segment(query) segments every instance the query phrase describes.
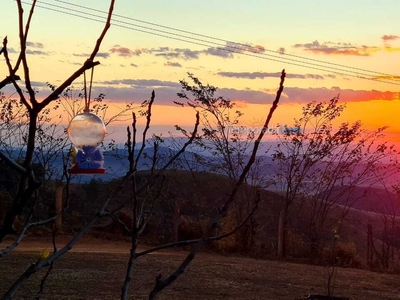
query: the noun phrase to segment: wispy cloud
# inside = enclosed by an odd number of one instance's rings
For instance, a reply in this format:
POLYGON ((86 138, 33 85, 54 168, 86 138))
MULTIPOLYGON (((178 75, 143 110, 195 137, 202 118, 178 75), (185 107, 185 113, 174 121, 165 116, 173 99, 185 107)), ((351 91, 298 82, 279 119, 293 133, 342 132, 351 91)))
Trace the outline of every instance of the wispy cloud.
POLYGON ((394 47, 389 44, 389 42, 392 42, 396 40, 400 39, 400 36, 394 35, 385 35, 381 37, 384 43, 384 48, 386 52, 400 52, 400 47, 394 47))
POLYGON ((142 54, 142 50, 138 49, 133 50, 129 48, 125 47, 121 47, 118 45, 117 45, 110 49, 110 52, 118 55, 119 56, 127 58, 130 57, 135 56, 139 56, 142 54))
POLYGON ((169 61, 165 63, 164 66, 173 67, 182 67, 182 65, 180 63, 176 62, 171 62, 169 61))
MULTIPOLYGON (((120 79, 122 80, 100 81, 96 82, 93 88, 93 94, 104 93, 107 99, 118 102, 134 101, 139 103, 150 97, 152 91, 155 90, 156 94, 156 104, 169 105, 174 105, 173 101, 179 100, 176 94, 181 91, 181 85, 176 82, 153 79, 120 79)), ((285 87, 281 99, 281 104, 290 103, 303 104, 315 101, 327 101, 339 94, 341 102, 355 102, 379 100, 394 101, 399 101, 399 93, 390 91, 366 90, 340 89, 339 87, 323 88, 309 88, 285 87)), ((242 105, 255 104, 270 104, 275 99, 276 89, 254 90, 246 89, 222 88, 217 90, 216 96, 222 96, 242 105)), ((35 82, 34 86, 39 89, 48 90, 47 86, 45 82, 35 82)))
MULTIPOLYGON (((105 59, 109 57, 110 55, 109 53, 105 52, 98 52, 96 55, 96 57, 100 57, 105 59)), ((90 53, 74 53, 73 56, 80 57, 86 57, 86 58, 90 57, 90 53)))
POLYGON ((27 41, 26 44, 27 47, 29 47, 43 49, 44 45, 42 43, 38 42, 31 42, 27 41))
POLYGON ((119 79, 121 80, 100 81, 96 82, 100 84, 113 85, 129 85, 137 87, 167 87, 180 88, 181 86, 178 82, 166 81, 164 81, 156 79, 119 79))
POLYGON ((264 47, 260 45, 244 44, 235 43, 231 42, 225 42, 227 43, 223 46, 215 47, 211 47, 203 51, 205 54, 209 55, 218 56, 224 58, 233 58, 235 53, 263 53, 266 51, 264 47))
POLYGON ((387 41, 391 41, 395 40, 400 39, 400 36, 394 35, 383 35, 381 38, 382 40, 386 42, 387 41))
POLYGON ((241 44, 230 42, 226 42, 225 44, 209 47, 203 50, 193 50, 186 48, 172 48, 168 47, 150 48, 147 49, 145 48, 140 49, 141 53, 145 54, 149 54, 153 55, 157 57, 162 57, 168 60, 177 59, 188 60, 192 60, 199 59, 201 55, 216 56, 225 59, 232 59, 236 53, 242 53, 246 52, 257 53, 263 53, 266 51, 264 46, 259 45, 245 44, 241 44))
POLYGON ((215 47, 211 47, 207 49, 202 52, 205 53, 207 55, 215 56, 223 58, 232 58, 234 57, 233 52, 230 51, 225 48, 215 47))
POLYGON ((284 96, 289 102, 300 103, 305 103, 315 101, 324 101, 332 98, 340 94, 340 100, 343 102, 356 102, 378 100, 388 100, 386 101, 398 100, 399 94, 395 92, 388 91, 368 90, 339 89, 339 87, 325 88, 307 88, 309 89, 290 87, 286 87, 284 90, 284 96))
MULTIPOLYGON (((259 78, 261 79, 270 77, 275 78, 279 78, 282 74, 278 72, 273 73, 265 72, 220 72, 216 74, 223 77, 235 78, 250 79, 255 79, 259 78)), ((288 73, 285 78, 306 79, 312 79, 321 80, 325 78, 324 76, 331 78, 335 78, 336 76, 332 74, 328 74, 323 76, 318 74, 292 74, 288 73)))
POLYGON ((376 76, 372 78, 375 80, 389 80, 400 81, 400 76, 392 75, 379 75, 381 76, 376 76))
POLYGON ((286 53, 286 49, 284 47, 280 47, 277 51, 278 52, 281 54, 285 54, 286 53))
POLYGON ((31 55, 40 55, 45 56, 49 55, 49 53, 41 50, 34 50, 26 49, 26 54, 31 55))
POLYGON ((142 52, 148 54, 152 54, 158 57, 162 57, 169 60, 170 59, 181 59, 186 60, 199 59, 199 55, 201 54, 201 51, 188 49, 189 48, 178 48, 162 47, 158 47, 160 48, 141 49, 142 52))
POLYGON ((312 53, 330 55, 358 56, 368 56, 374 53, 381 51, 380 47, 361 45, 363 46, 357 46, 350 43, 337 43, 331 42, 321 43, 316 40, 310 43, 300 44, 296 44, 292 46, 295 48, 299 48, 312 53))
POLYGON ((11 54, 19 53, 13 48, 7 48, 8 53, 13 53, 11 54))
POLYGON ((400 47, 393 47, 389 45, 385 45, 385 51, 390 52, 400 52, 400 47))
MULTIPOLYGON (((177 93, 181 91, 181 85, 177 82, 157 80, 158 79, 124 79, 118 80, 96 82, 95 88, 97 93, 103 93, 115 101, 126 101, 128 98, 136 101, 141 101, 148 98, 152 90, 155 90, 157 97, 156 103, 161 104, 170 105, 177 100, 177 93)), ((323 88, 307 88, 285 87, 282 97, 282 103, 298 103, 302 104, 314 101, 326 101, 340 94, 340 100, 344 102, 354 102, 378 100, 385 100, 390 101, 395 100, 399 100, 399 93, 390 91, 340 89, 339 87, 323 88)), ((217 90, 216 96, 222 96, 236 102, 251 104, 266 104, 270 103, 275 99, 276 89, 254 90, 246 89, 222 88, 217 90)))

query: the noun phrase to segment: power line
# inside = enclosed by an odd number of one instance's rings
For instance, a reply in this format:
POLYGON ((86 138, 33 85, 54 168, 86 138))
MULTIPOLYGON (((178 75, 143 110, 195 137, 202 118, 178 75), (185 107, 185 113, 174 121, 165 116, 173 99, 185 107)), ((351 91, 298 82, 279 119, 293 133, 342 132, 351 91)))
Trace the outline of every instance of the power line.
MULTIPOLYGON (((292 61, 296 63, 290 63, 290 64, 303 67, 311 68, 317 70, 332 72, 332 70, 342 71, 340 72, 333 71, 334 73, 346 76, 358 77, 359 78, 383 82, 390 84, 400 85, 399 83, 389 78, 390 81, 377 79, 378 78, 368 78, 364 76, 370 76, 372 75, 332 67, 328 70, 321 68, 327 68, 327 66, 323 66, 316 64, 310 64, 319 67, 319 68, 296 64, 299 63, 304 64, 305 62, 262 53, 255 51, 248 45, 231 42, 226 40, 218 39, 227 43, 237 44, 252 49, 248 50, 228 45, 214 44, 216 43, 200 39, 181 35, 133 24, 118 20, 115 21, 117 22, 146 29, 147 31, 116 24, 113 25, 146 33, 160 36, 186 42, 208 47, 222 46, 224 48, 216 47, 217 48, 226 51, 252 56, 265 59, 265 57, 260 57, 259 55, 269 56, 275 59, 268 59, 270 60, 285 63, 292 61), (212 43, 212 45, 207 44, 207 45, 180 39, 175 36, 192 39, 202 42, 212 43), (246 51, 258 54, 258 55, 251 55, 242 52, 246 51), (349 72, 360 76, 354 76, 354 75, 341 72, 349 72), (166 36, 163 34, 171 34, 176 37, 166 36), (156 33, 148 31, 153 29, 156 33)), ((82 13, 99 18, 103 18, 101 16, 64 7, 48 3, 42 2, 43 4, 63 9, 68 9, 68 11, 74 11, 78 13, 82 13)), ((66 1, 55 0, 55 1, 65 3, 70 5, 101 12, 107 14, 107 13, 99 10, 93 9, 87 7, 66 2, 66 1)), ((79 16, 75 14, 46 7, 39 6, 39 7, 75 16, 84 18, 87 16, 79 16)), ((393 75, 361 69, 359 69, 376 74, 381 74, 392 77, 393 75)), ((172 28, 172 27, 163 26, 166 28, 171 28, 174 30, 184 32, 191 34, 198 35, 190 32, 172 28)), ((140 21, 146 23, 153 24, 157 26, 162 26, 157 24, 143 21, 140 21)), ((342 65, 338 65, 346 68, 356 69, 358 68, 347 67, 342 65)), ((331 64, 331 63, 321 61, 322 63, 331 64)), ((120 16, 127 19, 133 19, 131 18, 120 16)), ((93 20, 91 17, 86 19, 93 20)), ((209 36, 201 35, 200 36, 208 37, 209 36)), ((267 50, 271 52, 276 52, 271 50, 267 50)), ((290 55, 293 56, 303 58, 299 56, 290 55)), ((304 59, 313 60, 313 59, 304 58, 304 59)), ((119 16, 118 14, 113 16, 119 16)), ((99 19, 94 21, 100 21, 99 19)), ((339 64, 332 64, 337 65, 339 64)))
MULTIPOLYGON (((124 16, 116 14, 113 14, 114 17, 118 17, 124 19, 133 21, 158 27, 175 31, 197 36, 227 43, 234 44, 251 49, 253 48, 249 45, 248 45, 227 40, 206 35, 196 33, 171 27, 155 23, 124 16)), ((365 69, 348 66, 343 65, 311 58, 301 56, 292 54, 286 54, 285 52, 285 56, 288 56, 310 61, 346 68, 375 74, 388 76, 395 77, 394 75, 365 69)), ((109 13, 107 12, 85 6, 76 4, 61 0, 52 0, 54 1, 81 8, 88 10, 99 12, 107 15, 109 13)), ((276 54, 276 51, 264 48, 264 51, 276 54)))
MULTIPOLYGON (((169 27, 126 17, 119 16, 126 19, 130 19, 144 23, 190 34, 222 41, 227 44, 221 44, 201 39, 157 29, 147 27, 118 20, 114 20, 113 25, 119 27, 137 31, 162 37, 213 48, 233 53, 236 53, 277 62, 303 67, 320 71, 329 72, 345 76, 349 76, 368 80, 396 85, 400 85, 398 82, 389 78, 389 80, 382 80, 373 77, 369 74, 327 66, 297 60, 259 52, 254 50, 251 46, 211 37, 169 27), (236 44, 248 48, 246 49, 232 46, 228 44, 236 44), (252 52, 247 53, 243 51, 252 52)), ((105 18, 98 15, 48 3, 41 1, 41 3, 53 7, 49 7, 38 5, 36 6, 44 9, 98 22, 104 22, 105 18)), ((323 63, 340 66, 345 68, 363 71, 396 78, 394 75, 340 65, 294 55, 289 55, 291 56, 323 63)), ((107 14, 106 12, 58 0, 55 1, 107 14)), ((275 51, 269 50, 268 51, 276 53, 275 51)), ((26 4, 32 3, 22 2, 26 4)), ((289 54, 283 54, 286 56, 289 54)))

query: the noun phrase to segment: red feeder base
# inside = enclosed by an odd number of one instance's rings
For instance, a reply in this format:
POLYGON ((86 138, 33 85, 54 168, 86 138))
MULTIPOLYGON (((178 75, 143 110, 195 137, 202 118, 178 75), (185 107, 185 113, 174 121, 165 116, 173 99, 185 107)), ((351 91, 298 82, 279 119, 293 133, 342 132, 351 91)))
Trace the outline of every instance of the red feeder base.
POLYGON ((105 173, 105 169, 104 168, 100 169, 87 169, 71 168, 72 169, 68 169, 68 173, 71 174, 103 174, 105 173))

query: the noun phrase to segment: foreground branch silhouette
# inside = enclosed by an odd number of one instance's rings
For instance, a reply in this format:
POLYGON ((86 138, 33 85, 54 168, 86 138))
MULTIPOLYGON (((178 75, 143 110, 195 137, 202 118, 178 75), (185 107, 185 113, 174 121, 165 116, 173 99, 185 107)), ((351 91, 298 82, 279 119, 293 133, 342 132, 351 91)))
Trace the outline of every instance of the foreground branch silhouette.
MULTIPOLYGON (((248 162, 236 183, 232 191, 222 207, 218 216, 213 221, 201 239, 194 245, 193 249, 179 267, 170 275, 164 280, 162 280, 162 274, 158 275, 156 279, 156 283, 150 294, 149 299, 156 299, 159 293, 160 292, 175 281, 187 268, 198 252, 202 247, 207 239, 211 236, 212 232, 219 226, 221 220, 227 213, 230 206, 235 199, 236 194, 243 183, 255 160, 258 149, 265 132, 263 129, 258 136, 254 143, 253 150, 248 162)), ((279 88, 274 101, 266 118, 263 128, 268 128, 271 119, 275 110, 277 109, 284 86, 285 77, 286 75, 285 70, 282 70, 279 88)))
POLYGON ((4 153, 0 152, 0 157, 18 172, 22 173, 19 186, 19 191, 13 202, 11 210, 7 212, 6 217, 0 229, 0 243, 9 234, 16 233, 13 225, 17 216, 20 215, 30 200, 33 193, 41 184, 35 180, 35 176, 31 169, 33 156, 35 149, 35 141, 38 115, 45 107, 58 98, 61 93, 86 71, 101 63, 94 60, 99 50, 101 44, 111 24, 111 19, 114 6, 115 0, 111 0, 107 20, 103 30, 99 37, 91 54, 85 63, 57 88, 47 97, 40 103, 37 101, 35 93, 32 89, 29 70, 26 54, 26 43, 32 17, 36 3, 36 0, 32 3, 31 8, 25 28, 23 22, 23 14, 22 1, 17 0, 19 20, 19 35, 21 51, 14 67, 12 67, 7 50, 7 38, 4 38, 2 51, 6 61, 9 70, 9 74, 6 80, 11 80, 12 83, 20 97, 20 101, 24 104, 29 114, 29 126, 25 157, 21 167, 10 159, 6 159, 4 153), (16 82, 15 74, 19 68, 22 61, 23 67, 25 86, 29 93, 29 99, 27 100, 22 92, 22 90, 16 82))
MULTIPOLYGON (((219 234, 214 234, 221 221, 227 214, 241 187, 245 183, 250 170, 255 161, 257 152, 265 131, 262 131, 254 142, 251 155, 232 189, 227 195, 217 217, 213 220, 201 239, 196 239, 165 244, 146 251, 137 252, 138 241, 145 228, 153 216, 156 205, 160 198, 164 187, 166 173, 182 155, 199 137, 200 115, 196 112, 193 129, 190 134, 184 130, 187 141, 159 168, 159 145, 162 141, 161 137, 154 136, 152 159, 149 175, 145 181, 139 182, 137 175, 140 163, 144 156, 152 119, 152 108, 156 97, 154 90, 149 100, 144 101, 141 106, 140 116, 145 117, 146 121, 142 136, 138 138, 136 113, 132 113, 132 126, 127 128, 127 143, 129 167, 126 174, 108 195, 97 212, 64 247, 57 247, 55 240, 55 232, 53 227, 53 253, 45 256, 31 264, 11 285, 7 292, 3 295, 2 299, 12 299, 24 283, 33 275, 44 268, 48 268, 46 273, 42 279, 36 298, 39 299, 45 287, 46 281, 51 274, 55 261, 73 248, 76 244, 101 218, 113 218, 131 237, 131 250, 121 291, 121 299, 128 299, 131 281, 136 259, 159 250, 179 246, 194 245, 193 249, 175 272, 163 280, 158 275, 156 283, 149 296, 150 299, 156 299, 159 293, 173 282, 184 272, 196 255, 206 242, 220 240, 238 232, 255 213, 261 200, 259 192, 254 202, 254 206, 240 224, 227 232, 219 234), (123 209, 130 209, 133 217, 133 222, 129 224, 124 223, 116 214, 123 209), (116 205, 112 205, 112 200, 118 200, 121 193, 128 185, 132 196, 116 205), (141 145, 137 150, 139 138, 141 145)), ((63 212, 41 221, 31 222, 30 217, 34 209, 36 201, 34 196, 41 184, 34 171, 32 166, 36 144, 38 120, 39 115, 49 104, 58 99, 71 84, 86 71, 100 64, 98 61, 94 61, 103 40, 110 26, 115 0, 110 1, 108 16, 103 29, 96 42, 92 52, 84 64, 73 73, 59 86, 53 88, 51 93, 42 101, 38 101, 32 84, 26 50, 27 38, 36 3, 36 0, 32 3, 27 22, 24 26, 22 0, 17 0, 19 20, 19 36, 21 51, 14 65, 8 54, 7 47, 8 39, 4 38, 0 54, 4 56, 9 73, 0 84, 0 89, 11 83, 18 94, 20 102, 27 113, 28 127, 28 133, 26 141, 26 153, 21 164, 16 162, 4 152, 0 150, 0 159, 20 175, 18 192, 12 202, 12 207, 7 213, 4 221, 0 229, 0 244, 7 235, 18 233, 14 226, 15 220, 29 208, 30 212, 25 224, 12 245, 0 251, 0 257, 7 255, 18 246, 28 230, 33 227, 52 224, 63 212), (21 70, 25 84, 23 88, 18 83, 19 78, 16 74, 21 70)), ((283 69, 281 75, 279 88, 265 121, 264 128, 268 128, 271 118, 279 103, 286 74, 283 69)))

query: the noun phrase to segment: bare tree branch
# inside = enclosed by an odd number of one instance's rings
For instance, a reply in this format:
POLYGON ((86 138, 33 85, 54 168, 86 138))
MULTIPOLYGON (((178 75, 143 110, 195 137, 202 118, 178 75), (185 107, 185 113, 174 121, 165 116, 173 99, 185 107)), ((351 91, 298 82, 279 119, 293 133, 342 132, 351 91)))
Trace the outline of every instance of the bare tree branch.
MULTIPOLYGON (((37 294, 34 299, 35 300, 40 300, 40 297, 44 290, 44 288, 46 281, 54 267, 54 261, 53 261, 41 281, 39 290, 37 294)), ((53 252, 54 254, 57 250, 56 241, 55 235, 56 237, 56 229, 54 224, 53 222, 52 231, 52 238, 53 248, 53 252)))
POLYGON ((3 40, 3 51, 5 59, 6 64, 8 68, 10 74, 7 78, 8 82, 10 80, 17 92, 20 97, 21 102, 25 105, 29 112, 33 109, 32 108, 29 104, 25 98, 21 89, 18 85, 15 80, 16 79, 13 73, 13 71, 10 60, 8 55, 7 46, 8 40, 6 36, 3 40))
POLYGON ((138 154, 135 161, 135 169, 136 169, 140 158, 142 154, 145 147, 145 143, 148 129, 150 128, 151 116, 152 110, 152 106, 154 102, 155 97, 155 93, 153 89, 152 93, 151 98, 149 102, 146 117, 146 123, 145 128, 143 131, 142 140, 142 144, 138 154))
POLYGON ((113 219, 114 220, 115 220, 131 237, 133 233, 132 232, 126 225, 125 223, 118 218, 115 214, 116 213, 110 213, 110 215, 113 219))
POLYGON ((0 151, 0 159, 1 159, 20 174, 22 175, 26 175, 28 173, 26 169, 17 163, 13 160, 7 155, 0 151))
POLYGON ((93 61, 97 54, 100 48, 100 46, 107 32, 111 25, 111 20, 112 14, 114 7, 115 0, 111 0, 110 6, 109 8, 107 20, 105 24, 104 28, 100 36, 97 41, 92 53, 88 59, 81 68, 80 68, 75 72, 65 81, 58 87, 47 97, 38 105, 40 111, 45 107, 52 101, 58 99, 59 95, 70 85, 79 77, 84 73, 84 71, 88 70, 95 66, 101 63, 93 61))
POLYGON ((7 247, 1 251, 0 252, 0 258, 4 256, 19 245, 23 238, 27 230, 29 230, 31 228, 45 225, 53 222, 57 219, 58 219, 60 215, 56 215, 51 218, 44 220, 32 223, 29 223, 25 225, 15 242, 7 247))
MULTIPOLYGON (((27 38, 31 20, 33 15, 35 6, 36 4, 36 0, 33 1, 28 19, 24 33, 23 18, 23 10, 21 0, 17 0, 17 4, 19 13, 19 33, 21 53, 22 55, 21 57, 24 71, 25 83, 27 89, 29 94, 32 107, 36 107, 37 103, 35 96, 35 92, 32 87, 31 82, 29 69, 26 54, 26 46, 27 38)), ((12 73, 9 75, 13 75, 12 73)))
MULTIPOLYGON (((266 131, 265 130, 261 130, 254 144, 252 154, 235 185, 228 198, 221 209, 219 214, 211 224, 203 236, 194 246, 192 250, 178 268, 168 277, 164 280, 161 279, 161 274, 157 277, 155 285, 149 296, 150 300, 157 299, 158 293, 175 281, 186 269, 189 265, 206 240, 218 226, 222 218, 226 215, 231 204, 234 200, 237 193, 240 187, 244 181, 251 167, 255 160, 259 145, 266 131)), ((268 128, 269 124, 274 112, 278 106, 279 100, 284 87, 283 84, 286 76, 285 70, 282 70, 280 84, 276 97, 271 107, 264 124, 264 129, 268 128)))
MULTIPOLYGON (((259 192, 257 195, 257 199, 251 211, 243 221, 237 226, 232 230, 224 234, 218 236, 210 237, 206 238, 206 241, 216 241, 221 240, 236 233, 237 232, 242 228, 255 213, 257 211, 260 200, 260 195, 259 192)), ((196 239, 194 240, 189 240, 181 241, 170 243, 163 245, 137 253, 136 256, 138 258, 145 255, 158 251, 174 247, 180 247, 187 246, 193 244, 195 244, 201 241, 201 239, 196 239)))
MULTIPOLYGON (((162 175, 168 168, 186 149, 194 140, 197 135, 199 123, 199 114, 197 111, 196 116, 196 120, 192 134, 190 138, 172 158, 168 161, 160 171, 149 179, 147 183, 138 190, 137 189, 135 183, 135 178, 136 166, 132 170, 132 181, 134 185, 132 186, 134 195, 134 207, 133 211, 134 221, 132 225, 132 232, 131 241, 132 245, 126 274, 122 290, 121 299, 127 299, 130 283, 132 276, 134 262, 136 259, 137 240, 138 236, 144 228, 149 219, 143 220, 144 203, 145 201, 142 202, 142 206, 138 216, 136 216, 137 212, 137 196, 148 189, 148 187, 152 185, 158 177, 162 175)), ((149 103, 147 114, 148 118, 146 127, 150 127, 151 107, 149 103)), ((152 207, 150 214, 152 214, 155 202, 160 195, 162 189, 159 189, 158 194, 153 198, 152 207)), ((128 128, 128 142, 130 139, 130 132, 128 128)), ((154 102, 154 90, 151 96, 154 102)), ((137 158, 135 165, 140 161, 137 158)), ((131 147, 129 151, 134 151, 131 147)), ((123 203, 121 207, 125 205, 125 203, 123 203)), ((133 156, 129 156, 131 157, 130 162, 133 156)))

